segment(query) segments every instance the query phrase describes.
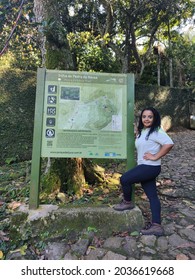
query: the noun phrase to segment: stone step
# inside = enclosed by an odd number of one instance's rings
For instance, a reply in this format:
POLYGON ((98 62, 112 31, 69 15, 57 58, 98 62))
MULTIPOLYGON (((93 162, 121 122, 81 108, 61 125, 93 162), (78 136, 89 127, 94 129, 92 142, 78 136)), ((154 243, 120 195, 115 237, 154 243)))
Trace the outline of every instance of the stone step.
POLYGON ((17 232, 26 232, 28 226, 32 233, 32 237, 35 237, 46 231, 47 231, 49 236, 57 237, 58 236, 78 235, 84 231, 95 231, 98 236, 107 237, 112 234, 115 233, 127 231, 129 232, 138 231, 142 228, 144 224, 144 220, 141 211, 137 206, 131 210, 120 211, 116 211, 111 207, 107 206, 95 207, 60 207, 53 205, 40 205, 38 209, 34 210, 30 209, 25 205, 20 207, 14 216, 18 218, 21 222, 21 217, 19 217, 23 215, 23 221, 19 227, 22 229, 17 232))

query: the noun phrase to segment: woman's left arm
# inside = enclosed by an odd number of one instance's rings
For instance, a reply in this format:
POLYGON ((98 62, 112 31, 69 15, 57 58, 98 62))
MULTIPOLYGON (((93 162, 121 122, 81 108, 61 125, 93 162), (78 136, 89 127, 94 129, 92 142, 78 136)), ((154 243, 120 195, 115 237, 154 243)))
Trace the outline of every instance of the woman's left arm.
POLYGON ((144 154, 144 159, 147 160, 152 160, 154 161, 159 159, 164 156, 173 148, 174 144, 166 144, 162 145, 162 146, 158 153, 154 154, 152 154, 148 152, 144 154))

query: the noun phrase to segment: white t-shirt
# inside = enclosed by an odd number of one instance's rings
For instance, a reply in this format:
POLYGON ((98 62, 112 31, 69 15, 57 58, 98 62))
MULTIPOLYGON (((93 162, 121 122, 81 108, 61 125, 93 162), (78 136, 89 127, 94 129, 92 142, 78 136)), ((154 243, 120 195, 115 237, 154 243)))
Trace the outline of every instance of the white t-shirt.
POLYGON ((147 141, 146 138, 150 128, 148 128, 142 130, 140 137, 137 136, 135 143, 135 144, 137 151, 137 163, 138 165, 143 164, 157 166, 161 165, 161 159, 159 159, 155 161, 149 160, 145 160, 143 157, 146 152, 148 152, 152 154, 156 154, 164 144, 173 144, 173 142, 172 140, 162 128, 159 129, 150 134, 150 135, 147 141))

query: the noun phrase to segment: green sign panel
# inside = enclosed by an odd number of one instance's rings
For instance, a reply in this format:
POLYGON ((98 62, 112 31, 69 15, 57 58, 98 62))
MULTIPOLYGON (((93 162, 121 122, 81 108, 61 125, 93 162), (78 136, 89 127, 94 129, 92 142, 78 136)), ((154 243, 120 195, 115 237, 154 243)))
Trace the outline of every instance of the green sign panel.
POLYGON ((37 208, 39 203, 40 162, 41 157, 67 158, 98 158, 127 159, 127 168, 134 167, 134 129, 133 125, 134 119, 134 74, 94 73, 70 71, 50 70, 39 68, 37 74, 37 84, 34 128, 31 177, 30 202, 30 208, 37 208))
POLYGON ((108 158, 127 158, 127 75, 123 74, 87 73, 83 72, 55 71, 47 70, 45 79, 44 106, 41 157, 57 157, 108 158))

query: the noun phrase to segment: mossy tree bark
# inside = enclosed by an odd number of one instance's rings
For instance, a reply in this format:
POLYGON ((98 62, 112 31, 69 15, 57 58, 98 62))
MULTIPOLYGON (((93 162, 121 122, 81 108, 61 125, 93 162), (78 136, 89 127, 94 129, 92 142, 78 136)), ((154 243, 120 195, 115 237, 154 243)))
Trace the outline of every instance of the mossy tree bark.
POLYGON ((75 158, 68 158, 60 159, 56 158, 51 161, 51 166, 48 173, 44 174, 42 180, 43 188, 44 192, 50 193, 55 191, 59 191, 64 192, 68 194, 77 194, 82 193, 82 187, 87 184, 91 184, 91 185, 100 183, 104 181, 104 173, 102 168, 95 164, 89 159, 75 158))
MULTIPOLYGON (((97 165, 93 164, 92 160, 87 159, 77 158, 67 158, 62 159, 56 158, 53 160, 51 160, 51 165, 47 173, 43 175, 42 181, 43 189, 47 189, 47 192, 51 192, 55 190, 58 190, 69 193, 78 193, 84 184, 88 183, 90 184, 94 184, 103 180, 103 173, 98 171, 97 165)), ((46 55, 44 55, 44 65, 48 69, 71 70, 76 70, 76 60, 74 56, 70 50, 69 43, 66 36, 66 30, 63 30, 63 34, 61 34, 62 30, 61 26, 59 26, 59 22, 56 19, 60 16, 54 13, 58 13, 58 9, 52 9, 53 1, 45 0, 34 0, 34 11, 36 18, 39 23, 45 21, 49 22, 52 12, 53 20, 50 28, 49 24, 44 34, 41 32, 42 39, 46 38, 46 55)))

